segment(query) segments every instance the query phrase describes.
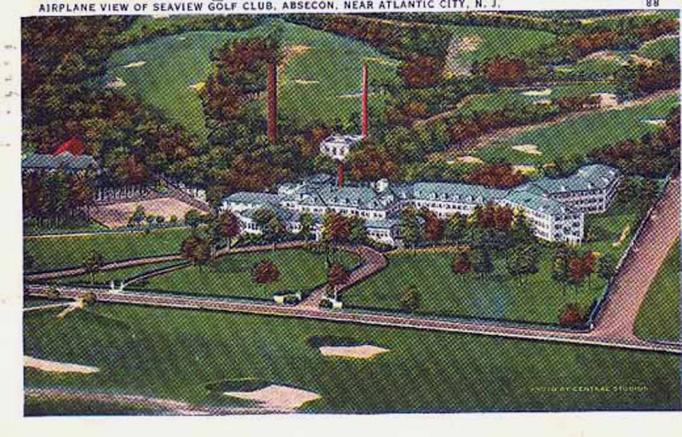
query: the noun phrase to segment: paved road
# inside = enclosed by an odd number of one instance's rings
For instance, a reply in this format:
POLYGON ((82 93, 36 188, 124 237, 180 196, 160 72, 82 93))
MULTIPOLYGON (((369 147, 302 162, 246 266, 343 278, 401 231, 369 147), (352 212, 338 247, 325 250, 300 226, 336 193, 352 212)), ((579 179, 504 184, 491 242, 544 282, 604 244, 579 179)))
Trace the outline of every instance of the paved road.
POLYGON ((638 340, 634 332, 634 328, 636 317, 656 274, 663 263, 669 251, 679 237, 680 229, 680 178, 671 179, 662 199, 655 205, 653 212, 636 240, 633 248, 621 267, 612 287, 611 293, 599 316, 593 335, 632 341, 638 340))

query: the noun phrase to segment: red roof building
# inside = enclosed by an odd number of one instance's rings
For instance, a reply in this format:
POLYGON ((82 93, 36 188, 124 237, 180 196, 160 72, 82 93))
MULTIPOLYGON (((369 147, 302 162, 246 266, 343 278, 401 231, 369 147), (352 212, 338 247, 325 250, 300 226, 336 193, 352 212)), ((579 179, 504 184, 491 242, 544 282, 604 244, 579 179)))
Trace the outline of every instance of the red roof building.
POLYGON ((83 154, 85 150, 85 146, 83 142, 77 138, 73 137, 59 146, 57 148, 53 153, 54 157, 55 156, 68 152, 75 156, 83 154))

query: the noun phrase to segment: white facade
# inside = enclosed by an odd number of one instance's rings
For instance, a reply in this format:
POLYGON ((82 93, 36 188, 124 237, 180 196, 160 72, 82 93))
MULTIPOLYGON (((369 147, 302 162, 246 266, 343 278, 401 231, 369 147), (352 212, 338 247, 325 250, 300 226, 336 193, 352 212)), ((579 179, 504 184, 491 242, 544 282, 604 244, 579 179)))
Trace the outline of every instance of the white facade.
POLYGON ((323 140, 320 145, 320 152, 324 155, 328 156, 334 160, 343 161, 345 160, 348 154, 353 147, 359 144, 362 139, 362 135, 332 135, 323 140))

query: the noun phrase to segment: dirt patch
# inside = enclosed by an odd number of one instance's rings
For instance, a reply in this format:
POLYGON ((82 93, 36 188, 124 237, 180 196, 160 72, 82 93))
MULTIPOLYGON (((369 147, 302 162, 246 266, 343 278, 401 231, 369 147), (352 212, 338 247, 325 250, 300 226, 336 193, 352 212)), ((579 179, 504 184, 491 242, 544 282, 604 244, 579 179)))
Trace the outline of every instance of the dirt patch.
POLYGON ((542 155, 542 152, 538 149, 537 145, 531 144, 526 144, 522 145, 518 145, 510 147, 514 150, 524 153, 534 155, 542 155))
POLYGON ((158 199, 124 202, 107 205, 101 205, 91 209, 89 214, 92 219, 110 228, 126 226, 132 214, 138 205, 143 207, 147 215, 162 216, 166 218, 166 222, 173 215, 179 218, 184 217, 185 213, 193 209, 198 209, 190 205, 174 198, 158 198, 158 199))
POLYGON ((292 45, 284 48, 283 52, 283 56, 280 63, 280 67, 286 66, 290 62, 293 57, 303 54, 311 50, 312 47, 305 45, 292 45))
POLYGON ((387 349, 371 345, 359 345, 357 346, 323 346, 319 348, 320 353, 324 356, 350 358, 363 359, 371 359, 377 355, 390 351, 387 349))
POLYGON ((138 68, 144 66, 146 63, 146 61, 136 61, 123 66, 123 68, 129 69, 132 68, 138 68))
POLYGON ((58 319, 62 319, 67 315, 72 312, 79 309, 83 309, 85 306, 85 304, 82 298, 78 298, 77 300, 70 304, 56 316, 58 319))
POLYGON ((28 356, 24 356, 24 367, 32 368, 43 371, 57 373, 78 373, 87 374, 99 372, 99 368, 95 367, 75 364, 58 362, 39 359, 28 356))
POLYGON ((105 85, 105 88, 110 89, 119 89, 124 87, 128 84, 119 77, 116 77, 115 79, 109 82, 105 85))
POLYGON ((633 54, 630 55, 630 60, 637 65, 642 65, 648 67, 650 67, 656 62, 653 60, 639 55, 633 54))
POLYGON ((592 53, 584 57, 581 61, 588 60, 614 61, 619 61, 620 57, 617 53, 609 50, 603 50, 605 51, 600 51, 592 53))
POLYGON ((599 97, 599 106, 602 108, 608 108, 617 106, 618 104, 617 96, 612 93, 595 93, 590 95, 590 97, 599 97))
POLYGON ((232 397, 245 400, 257 401, 261 406, 272 409, 291 410, 298 409, 306 403, 322 398, 319 394, 305 390, 279 385, 272 384, 266 387, 253 391, 224 392, 223 394, 232 397))

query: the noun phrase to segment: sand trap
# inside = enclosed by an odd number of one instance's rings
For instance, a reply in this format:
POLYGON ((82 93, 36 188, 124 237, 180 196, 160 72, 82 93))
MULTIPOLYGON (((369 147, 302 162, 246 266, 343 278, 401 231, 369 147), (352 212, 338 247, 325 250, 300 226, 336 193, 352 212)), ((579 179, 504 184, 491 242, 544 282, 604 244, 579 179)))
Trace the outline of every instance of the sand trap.
POLYGON ((189 88, 193 90, 193 91, 200 92, 205 88, 206 84, 205 82, 199 82, 189 86, 189 88))
POLYGON ((537 167, 533 165, 524 165, 520 164, 518 165, 514 165, 512 166, 513 170, 522 174, 527 175, 533 174, 537 172, 537 167))
POLYGON ((618 101, 616 95, 612 93, 595 93, 590 95, 590 97, 599 97, 600 101, 599 103, 600 107, 613 107, 618 105, 618 101))
POLYGON ((194 206, 171 197, 167 197, 149 200, 131 201, 123 201, 119 203, 104 205, 100 205, 89 209, 88 214, 94 220, 110 228, 114 228, 126 226, 130 217, 138 205, 142 206, 147 214, 151 214, 155 216, 161 215, 167 219, 173 215, 177 217, 184 217, 184 214, 190 210, 198 208, 194 206))
POLYGON ((302 85, 318 84, 320 82, 316 80, 295 79, 291 82, 302 85))
MULTIPOLYGON (((361 98, 362 94, 363 93, 350 93, 352 94, 347 94, 336 96, 339 98, 361 98)), ((370 92, 369 91, 368 96, 372 96, 376 95, 376 93, 370 92)))
POLYGON ((129 69, 132 68, 138 68, 144 66, 146 63, 146 61, 136 61, 123 66, 123 68, 129 69))
POLYGON ((647 124, 658 126, 662 126, 666 124, 666 120, 664 119, 645 119, 641 121, 647 124))
POLYGON ((28 356, 24 356, 24 367, 32 368, 48 372, 61 373, 81 373, 86 374, 99 372, 99 368, 95 367, 81 365, 68 363, 64 363, 38 359, 28 356))
POLYGON ((630 232, 630 225, 626 225, 622 231, 618 241, 617 241, 613 243, 612 244, 613 247, 617 247, 621 245, 626 239, 630 232))
POLYGON ((520 152, 529 154, 534 155, 542 155, 542 152, 538 150, 537 145, 531 144, 525 144, 523 145, 518 145, 510 147, 512 148, 512 149, 520 152))
POLYGON ((555 70, 559 72, 570 72, 574 71, 574 68, 570 66, 559 66, 555 67, 555 70))
POLYGON ((531 103, 534 105, 541 106, 547 106, 552 104, 554 102, 550 99, 537 99, 539 100, 535 100, 531 103))
POLYGON ((580 62, 587 60, 594 60, 613 61, 617 61, 621 58, 617 53, 607 50, 603 50, 605 51, 600 51, 592 53, 584 57, 580 62))
POLYGON ((308 402, 322 398, 317 393, 280 385, 271 385, 258 390, 247 392, 223 392, 224 395, 246 400, 258 401, 262 406, 274 409, 291 410, 298 408, 308 402))
POLYGON ((187 37, 185 36, 179 36, 177 39, 181 41, 183 41, 187 39, 187 37))
POLYGON ((654 60, 638 55, 634 54, 630 54, 630 58, 635 64, 639 65, 643 65, 647 67, 651 67, 655 62, 654 60))
POLYGON ((399 65, 400 62, 389 59, 378 57, 367 57, 363 58, 364 61, 376 63, 382 65, 395 66, 399 65))
POLYGON ((112 89, 119 89, 125 87, 127 84, 120 77, 116 77, 115 79, 109 82, 105 85, 105 88, 112 89))
POLYGON ((63 318, 70 313, 74 311, 79 309, 83 309, 85 306, 84 300, 82 298, 78 298, 77 300, 70 304, 56 316, 59 320, 63 318))
POLYGON ((526 91, 521 93, 521 95, 528 96, 547 96, 551 94, 552 93, 552 89, 548 88, 541 90, 532 90, 526 91))
MULTIPOLYGON (((483 164, 484 162, 483 160, 477 157, 471 156, 460 156, 462 157, 457 157, 457 161, 470 164, 483 164)), ((451 161, 450 161, 447 163, 455 163, 451 161)))
POLYGON ((319 348, 320 351, 323 356, 327 356, 351 358, 364 359, 371 359, 377 355, 390 351, 387 349, 370 345, 359 345, 357 346, 323 346, 319 348))

